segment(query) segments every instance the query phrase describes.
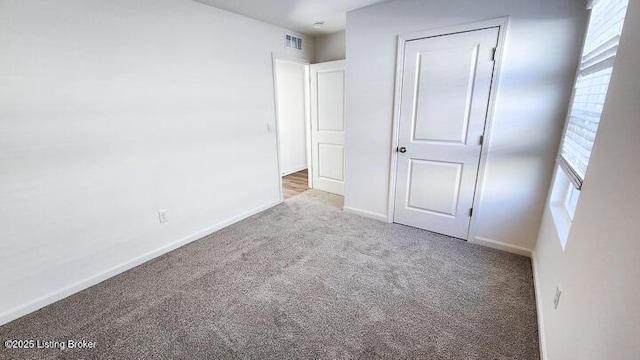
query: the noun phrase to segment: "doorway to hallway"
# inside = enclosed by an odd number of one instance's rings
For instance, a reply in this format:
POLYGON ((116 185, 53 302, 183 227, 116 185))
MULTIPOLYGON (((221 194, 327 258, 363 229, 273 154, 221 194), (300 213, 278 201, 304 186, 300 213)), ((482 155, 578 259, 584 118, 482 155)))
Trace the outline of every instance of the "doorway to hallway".
POLYGON ((309 189, 308 184, 308 170, 306 169, 282 177, 283 198, 286 200, 294 196, 301 194, 309 189))
POLYGON ((279 173, 282 179, 282 199, 284 200, 311 188, 339 195, 344 195, 344 162, 345 104, 344 97, 345 61, 335 61, 310 65, 304 62, 274 58, 274 78, 275 86, 277 143, 278 149, 279 173))

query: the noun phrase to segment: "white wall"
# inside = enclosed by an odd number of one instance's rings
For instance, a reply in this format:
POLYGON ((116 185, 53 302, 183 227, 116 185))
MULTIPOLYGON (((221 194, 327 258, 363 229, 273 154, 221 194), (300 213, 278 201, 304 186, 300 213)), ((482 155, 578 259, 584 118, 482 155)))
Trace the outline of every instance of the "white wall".
POLYGON ((542 316, 542 330, 545 337, 547 360, 573 359, 638 359, 640 352, 640 261, 640 217, 638 210, 640 195, 637 185, 640 172, 638 157, 640 153, 640 73, 637 60, 640 56, 640 2, 630 1, 613 75, 590 162, 565 250, 562 250, 551 214, 547 205, 534 257, 539 312, 542 316), (557 284, 561 285, 562 293, 557 311, 553 307, 553 298, 557 284))
POLYGON ((347 13, 347 128, 346 151, 346 188, 345 207, 369 213, 374 217, 386 217, 389 183, 397 35, 406 33, 468 23, 505 16, 510 16, 493 124, 489 137, 489 152, 481 199, 474 212, 477 234, 475 241, 486 240, 507 244, 507 249, 522 252, 534 246, 568 102, 587 15, 583 0, 560 0, 518 1, 490 0, 481 2, 469 0, 440 1, 436 0, 390 1, 347 13))
POLYGON ((308 76, 306 69, 306 65, 282 60, 276 60, 277 105, 280 159, 280 172, 285 175, 302 170, 307 168, 307 148, 306 139, 307 129, 306 84, 305 80, 308 76))
POLYGON ((318 63, 345 59, 346 47, 346 32, 344 31, 334 33, 315 37, 315 62, 318 63))
POLYGON ((275 132, 267 132, 267 124, 275 126, 274 90, 271 52, 313 60, 313 39, 305 38, 309 51, 285 53, 283 35, 285 30, 192 1, 176 0, 57 0, 4 0, 0 5, 0 200, 0 324, 35 309, 240 218, 278 202, 279 189, 275 132), (157 210, 168 209, 169 223, 159 225, 157 210))

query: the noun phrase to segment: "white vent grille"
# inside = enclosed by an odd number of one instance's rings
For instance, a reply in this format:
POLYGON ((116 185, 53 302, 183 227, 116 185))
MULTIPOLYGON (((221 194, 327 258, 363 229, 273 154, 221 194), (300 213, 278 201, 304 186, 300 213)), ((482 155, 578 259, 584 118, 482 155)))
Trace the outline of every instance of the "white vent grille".
POLYGON ((285 46, 286 48, 290 48, 298 50, 302 50, 303 48, 303 41, 301 37, 290 34, 285 34, 285 46))

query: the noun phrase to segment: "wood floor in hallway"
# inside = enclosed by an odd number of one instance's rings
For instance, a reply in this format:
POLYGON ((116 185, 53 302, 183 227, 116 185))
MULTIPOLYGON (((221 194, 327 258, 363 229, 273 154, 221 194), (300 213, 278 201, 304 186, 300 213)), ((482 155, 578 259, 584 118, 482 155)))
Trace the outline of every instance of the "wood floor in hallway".
POLYGON ((283 189, 283 196, 285 200, 301 193, 308 190, 308 171, 307 169, 288 175, 282 177, 283 189))

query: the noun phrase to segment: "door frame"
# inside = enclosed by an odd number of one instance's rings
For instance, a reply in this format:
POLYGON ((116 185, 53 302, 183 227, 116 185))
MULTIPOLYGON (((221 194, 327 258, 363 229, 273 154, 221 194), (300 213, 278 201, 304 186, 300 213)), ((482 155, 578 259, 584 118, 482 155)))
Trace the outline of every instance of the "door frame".
POLYGON ((308 187, 313 189, 312 177, 311 156, 311 125, 310 102, 310 61, 304 59, 281 56, 272 53, 272 69, 274 96, 275 125, 277 160, 277 172, 279 187, 279 201, 284 202, 280 149, 280 124, 278 108, 277 68, 276 63, 279 61, 303 65, 305 66, 304 86, 305 90, 305 94, 304 98, 305 104, 305 127, 307 168, 308 174, 308 187))
POLYGON ((396 149, 399 145, 400 106, 404 69, 404 50, 406 42, 431 37, 457 34, 490 28, 498 27, 499 31, 495 57, 493 76, 489 96, 483 143, 481 150, 472 206, 474 210, 470 220, 470 225, 467 240, 473 240, 477 232, 477 224, 475 220, 480 210, 478 206, 482 198, 481 190, 486 174, 486 164, 489 146, 497 93, 502 66, 502 58, 508 26, 509 16, 482 21, 415 32, 399 35, 397 45, 396 76, 393 113, 391 155, 389 180, 387 222, 393 223, 395 216, 398 154, 396 149))

